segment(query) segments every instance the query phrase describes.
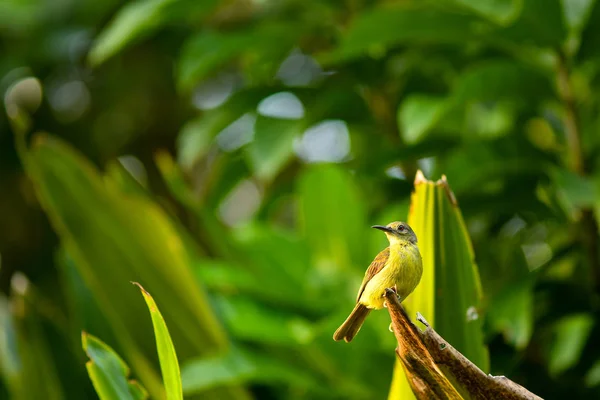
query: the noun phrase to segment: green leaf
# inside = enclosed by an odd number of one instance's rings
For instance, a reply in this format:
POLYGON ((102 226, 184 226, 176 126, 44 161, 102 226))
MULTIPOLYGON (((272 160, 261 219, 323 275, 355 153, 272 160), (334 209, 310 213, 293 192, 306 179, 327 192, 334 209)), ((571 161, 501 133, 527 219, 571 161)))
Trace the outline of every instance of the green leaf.
MULTIPOLYGON (((190 266, 190 261, 195 255, 190 253, 189 238, 170 221, 161 208, 144 196, 123 192, 108 178, 101 177, 93 166, 64 143, 46 136, 37 136, 31 149, 21 154, 30 177, 36 186, 37 193, 53 225, 110 324, 127 360, 153 397, 161 397, 163 389, 159 383, 158 373, 144 354, 153 354, 155 345, 147 334, 150 328, 149 323, 140 323, 136 317, 142 313, 145 306, 130 288, 128 282, 134 280, 143 281, 147 287, 152 288, 154 297, 160 302, 170 322, 171 334, 178 345, 181 359, 214 351, 225 347, 227 340, 207 301, 194 278, 190 266)), ((231 388, 216 397, 235 395, 228 392, 231 388)))
MULTIPOLYGON (((249 73, 256 73, 262 78, 271 79, 279 64, 291 49, 305 28, 283 23, 266 23, 257 25, 254 29, 225 33, 204 31, 192 37, 183 45, 177 68, 177 83, 180 90, 188 91, 218 68, 240 56, 247 54, 244 72, 249 73), (277 38, 276 42, 272 38, 277 38)), ((250 79, 255 77, 249 75, 250 79)))
POLYGON ((600 384, 600 360, 597 360, 593 365, 588 371, 585 376, 585 385, 588 387, 594 387, 600 384))
POLYGON ((514 21, 519 16, 524 1, 522 0, 452 0, 457 4, 462 6, 488 19, 493 22, 503 25, 507 25, 514 21))
POLYGON ((272 180, 292 157, 294 153, 293 144, 295 139, 302 133, 304 126, 304 122, 300 120, 281 119, 262 116, 258 116, 255 126, 254 140, 249 144, 248 149, 249 158, 255 174, 259 179, 268 181, 272 180))
POLYGON ((402 103, 398 110, 398 123, 400 132, 407 144, 415 144, 421 141, 440 119, 447 108, 448 103, 445 98, 419 94, 414 94, 407 97, 402 103))
POLYGON ((83 348, 90 359, 86 364, 88 373, 96 391, 101 400, 121 400, 147 398, 147 394, 142 386, 128 382, 127 378, 131 372, 126 364, 109 346, 95 337, 82 331, 82 342, 83 348))
POLYGON ((177 159, 179 163, 184 169, 188 170, 207 153, 209 146, 213 144, 215 136, 250 110, 255 108, 257 103, 263 98, 271 93, 270 89, 261 88, 241 91, 233 94, 223 105, 216 109, 203 112, 202 115, 197 117, 186 123, 180 132, 177 141, 177 159))
POLYGON ((581 34, 581 43, 579 49, 578 58, 584 60, 597 59, 600 54, 600 30, 597 29, 598 23, 600 23, 600 2, 595 1, 589 12, 589 17, 586 25, 581 34))
POLYGON ((59 329, 63 328, 65 323, 65 314, 53 309, 56 305, 47 298, 40 296, 40 287, 35 287, 25 276, 21 275, 20 279, 26 283, 18 290, 13 286, 10 295, 10 302, 4 295, 0 295, 0 373, 10 394, 9 398, 20 399, 37 399, 60 400, 65 398, 69 394, 77 393, 77 382, 67 386, 61 383, 61 379, 67 371, 59 371, 57 367, 58 363, 65 360, 61 355, 61 350, 65 349, 57 338, 61 331, 57 331, 48 326, 48 322, 54 322, 59 329), (47 321, 50 314, 57 321, 47 321), (47 313, 51 310, 52 314, 47 313))
MULTIPOLYGON (((412 194, 408 222, 416 233, 423 262, 423 275, 420 283, 412 294, 404 301, 406 306, 412 315, 419 311, 448 342, 469 359, 485 371, 488 367, 488 356, 483 337, 480 301, 482 296, 478 270, 475 263, 471 242, 455 197, 444 178, 436 182, 426 180, 419 171, 415 183, 415 190, 412 194)), ((390 398, 412 398, 410 387, 401 372, 395 372, 390 398)), ((403 368, 396 363, 395 369, 403 368)))
POLYGON ((562 0, 522 0, 522 8, 519 16, 513 24, 507 27, 494 32, 493 39, 508 40, 518 44, 533 45, 552 49, 561 46, 567 35, 567 31, 562 8, 562 0))
POLYGON ((260 343, 273 344, 293 347, 294 345, 307 343, 311 341, 314 335, 312 325, 304 319, 296 315, 270 307, 266 306, 239 295, 231 298, 220 296, 216 300, 223 317, 231 332, 239 339, 260 343))
POLYGON ((499 59, 484 62, 474 66, 467 70, 457 80, 452 91, 452 95, 456 102, 461 103, 474 100, 481 101, 499 101, 504 99, 521 104, 536 103, 542 99, 552 96, 552 83, 547 77, 536 70, 510 60, 499 59))
POLYGON ((240 349, 233 349, 223 355, 191 361, 183 366, 182 372, 183 390, 186 395, 198 393, 215 386, 227 384, 255 383, 260 384, 287 384, 304 388, 318 385, 314 379, 304 371, 293 367, 289 364, 248 351, 240 349))
POLYGON ((155 335, 157 349, 159 357, 162 374, 168 400, 172 400, 183 399, 180 373, 179 366, 174 346, 165 322, 152 296, 137 282, 133 282, 141 291, 150 312, 155 335))
POLYGON ((575 219, 576 213, 582 208, 591 207, 597 203, 597 196, 599 191, 595 183, 590 179, 561 168, 552 168, 550 173, 556 189, 558 200, 564 211, 575 219))
POLYGON ((555 376, 565 371, 576 364, 580 357, 594 324, 594 320, 592 316, 588 314, 576 314, 564 318, 557 322, 554 328, 555 337, 550 350, 548 369, 551 375, 555 376))
POLYGON ((336 165, 323 164, 308 167, 300 178, 298 188, 300 225, 311 249, 315 268, 326 271, 337 270, 341 271, 351 269, 353 265, 365 266, 368 262, 365 249, 362 243, 363 233, 366 219, 364 207, 355 184, 350 174, 336 165))
POLYGON ((565 20, 567 25, 571 31, 575 31, 579 33, 585 26, 589 17, 596 0, 561 0, 565 20))
POLYGON ((204 0, 200 2, 185 0, 137 0, 123 6, 108 26, 104 29, 96 40, 89 54, 89 60, 92 65, 99 65, 132 43, 148 36, 169 22, 193 15, 198 18, 216 6, 218 0, 204 0))
POLYGON ((331 53, 322 56, 321 61, 326 64, 345 62, 367 55, 382 56, 390 48, 400 44, 443 43, 454 43, 462 45, 478 35, 482 35, 487 31, 491 30, 492 26, 476 16, 456 12, 431 9, 424 6, 416 7, 409 5, 394 5, 381 7, 359 14, 341 40, 340 46, 331 53))
POLYGON ((489 311, 488 319, 494 330, 502 332, 507 342, 519 349, 524 349, 529 342, 533 331, 533 282, 528 280, 513 284, 508 285, 502 292, 496 296, 489 311))

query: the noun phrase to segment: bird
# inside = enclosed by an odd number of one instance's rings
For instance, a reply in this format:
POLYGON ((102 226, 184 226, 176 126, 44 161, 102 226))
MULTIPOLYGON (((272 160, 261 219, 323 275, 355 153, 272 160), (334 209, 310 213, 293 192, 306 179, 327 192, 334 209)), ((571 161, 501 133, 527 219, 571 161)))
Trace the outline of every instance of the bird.
POLYGON ((380 252, 371 263, 365 274, 357 295, 356 304, 349 316, 335 332, 332 338, 336 341, 343 340, 348 343, 353 339, 360 329, 366 318, 372 310, 377 310, 385 307, 385 288, 393 288, 401 302, 409 296, 420 282, 423 270, 422 258, 418 247, 416 234, 406 222, 395 221, 384 226, 376 225, 371 227, 383 231, 386 235, 390 245, 380 252))

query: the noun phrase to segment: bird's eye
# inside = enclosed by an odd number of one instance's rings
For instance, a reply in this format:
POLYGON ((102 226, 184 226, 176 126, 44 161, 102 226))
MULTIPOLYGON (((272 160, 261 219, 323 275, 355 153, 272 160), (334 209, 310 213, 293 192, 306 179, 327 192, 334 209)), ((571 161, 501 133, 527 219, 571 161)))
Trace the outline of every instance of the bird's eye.
POLYGON ((403 225, 399 225, 397 229, 398 231, 403 232, 405 231, 405 227, 403 225))

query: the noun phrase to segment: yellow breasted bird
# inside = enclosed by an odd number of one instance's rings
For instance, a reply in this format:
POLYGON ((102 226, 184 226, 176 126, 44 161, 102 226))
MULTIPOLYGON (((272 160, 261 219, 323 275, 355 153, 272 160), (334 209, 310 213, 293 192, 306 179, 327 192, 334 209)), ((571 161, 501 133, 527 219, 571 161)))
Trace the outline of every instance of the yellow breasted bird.
POLYGON ((344 340, 349 343, 358 332, 371 310, 384 308, 384 294, 386 288, 394 288, 402 302, 417 286, 421 278, 423 270, 421 256, 418 248, 416 235, 409 225, 403 222, 392 222, 385 226, 377 225, 371 227, 384 231, 389 241, 389 246, 380 252, 371 263, 365 274, 364 278, 357 295, 356 305, 349 316, 333 335, 335 341, 344 340))

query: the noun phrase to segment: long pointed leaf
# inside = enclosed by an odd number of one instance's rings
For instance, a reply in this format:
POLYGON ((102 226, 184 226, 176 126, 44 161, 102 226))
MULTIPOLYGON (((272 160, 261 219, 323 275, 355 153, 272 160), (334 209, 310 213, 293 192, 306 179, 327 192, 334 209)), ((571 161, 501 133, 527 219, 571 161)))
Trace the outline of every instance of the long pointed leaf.
POLYGON ((148 306, 151 316, 156 340, 156 344, 159 357, 162 374, 168 400, 183 400, 180 372, 179 366, 174 346, 165 322, 152 296, 137 282, 132 282, 139 287, 148 306))

